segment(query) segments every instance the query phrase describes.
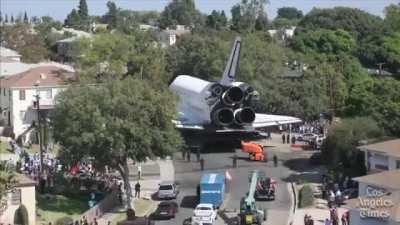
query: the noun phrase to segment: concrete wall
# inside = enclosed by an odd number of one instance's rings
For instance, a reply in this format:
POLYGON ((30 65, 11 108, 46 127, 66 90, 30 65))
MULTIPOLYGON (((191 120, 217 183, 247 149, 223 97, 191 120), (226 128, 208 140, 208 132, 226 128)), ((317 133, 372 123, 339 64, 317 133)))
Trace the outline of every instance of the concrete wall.
MULTIPOLYGON (((36 223, 36 203, 35 190, 35 186, 29 186, 27 187, 18 187, 21 191, 21 204, 25 206, 28 212, 28 215, 29 225, 35 225, 36 223)), ((14 223, 14 219, 15 211, 21 206, 19 205, 11 205, 11 192, 9 195, 8 207, 7 209, 0 218, 0 222, 4 223, 5 224, 12 224, 14 223)))

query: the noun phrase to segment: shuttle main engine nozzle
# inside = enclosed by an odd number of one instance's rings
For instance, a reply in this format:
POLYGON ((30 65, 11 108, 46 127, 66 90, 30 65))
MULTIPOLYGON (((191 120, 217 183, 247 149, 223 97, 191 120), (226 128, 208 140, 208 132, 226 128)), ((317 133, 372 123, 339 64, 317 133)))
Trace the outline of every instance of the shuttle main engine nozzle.
POLYGON ((212 116, 214 123, 220 126, 227 126, 231 125, 234 121, 234 115, 233 111, 229 108, 224 108, 221 108, 215 111, 214 110, 213 117, 212 116))
POLYGON ((234 113, 235 123, 239 125, 248 124, 254 122, 255 118, 255 113, 253 109, 249 107, 244 107, 246 108, 240 108, 236 110, 235 111, 234 113))
POLYGON ((241 88, 236 86, 233 86, 231 87, 223 93, 222 98, 223 103, 228 106, 231 106, 236 104, 241 103, 244 97, 244 93, 242 89, 241 88))

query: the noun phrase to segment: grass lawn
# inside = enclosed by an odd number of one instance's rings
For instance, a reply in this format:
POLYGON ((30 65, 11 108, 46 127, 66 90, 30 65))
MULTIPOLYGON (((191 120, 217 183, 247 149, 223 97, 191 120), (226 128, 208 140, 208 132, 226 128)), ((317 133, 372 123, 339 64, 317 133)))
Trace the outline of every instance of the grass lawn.
POLYGON ((1 142, 0 143, 0 154, 3 153, 11 153, 6 149, 9 149, 10 148, 9 143, 3 141, 1 142))
POLYGON ((44 224, 47 225, 50 221, 54 224, 57 219, 65 216, 69 217, 73 219, 79 219, 80 215, 84 212, 89 208, 86 199, 74 199, 70 198, 60 195, 37 195, 37 214, 38 212, 37 224, 40 225, 44 224))

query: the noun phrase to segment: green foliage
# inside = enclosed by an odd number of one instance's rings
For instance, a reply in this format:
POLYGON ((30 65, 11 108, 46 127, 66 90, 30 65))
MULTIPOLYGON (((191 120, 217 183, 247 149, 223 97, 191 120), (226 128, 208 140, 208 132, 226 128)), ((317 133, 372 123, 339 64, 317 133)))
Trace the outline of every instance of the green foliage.
POLYGON ((80 79, 90 81, 90 82, 110 79, 119 79, 127 75, 142 79, 148 80, 155 85, 166 85, 170 77, 165 72, 166 63, 163 49, 153 43, 153 40, 149 33, 138 31, 135 35, 113 34, 102 34, 94 36, 92 39, 83 39, 76 43, 74 47, 74 60, 77 66, 81 71, 80 79))
POLYGON ((106 15, 105 14, 106 21, 105 21, 108 25, 108 29, 111 30, 117 27, 118 19, 118 9, 114 1, 108 1, 107 4, 108 11, 106 15))
POLYGON ((377 33, 381 33, 383 30, 383 20, 379 17, 368 13, 358 9, 353 8, 341 7, 336 7, 331 9, 319 9, 315 8, 310 12, 299 22, 298 31, 311 31, 319 29, 323 29, 336 30, 341 29, 351 33, 355 38, 356 40, 360 40, 370 35, 377 33))
POLYGON ((167 5, 161 15, 160 20, 160 27, 165 28, 169 27, 172 28, 178 25, 195 26, 201 24, 201 19, 200 12, 196 9, 194 0, 173 0, 167 5))
POLYGON ((7 191, 9 191, 16 182, 15 178, 15 174, 13 170, 12 169, 8 167, 6 162, 1 162, 0 165, 0 201, 7 191))
POLYGON ((29 19, 28 18, 26 10, 24 13, 24 17, 23 22, 27 24, 28 22, 29 24, 29 19))
POLYGON ((290 20, 297 20, 302 18, 303 16, 303 15, 302 11, 297 9, 298 8, 292 7, 282 7, 277 10, 277 19, 282 19, 282 18, 290 20))
POLYGON ((146 157, 165 156, 175 151, 180 146, 180 138, 171 121, 175 116, 175 100, 167 90, 160 88, 156 90, 145 82, 136 79, 128 78, 121 81, 114 81, 100 86, 83 86, 71 87, 59 96, 57 105, 52 116, 54 131, 54 137, 63 147, 61 154, 69 158, 71 163, 87 156, 92 156, 99 165, 108 165, 115 168, 124 163, 126 156, 136 161, 143 161, 146 157))
POLYGON ((366 140, 372 138, 377 138, 381 137, 385 134, 376 121, 370 118, 364 117, 356 117, 354 118, 344 119, 339 123, 334 125, 329 132, 327 137, 324 141, 322 147, 322 160, 328 167, 334 171, 340 171, 352 176, 359 176, 365 174, 364 155, 356 148, 362 140, 366 140))
POLYGON ((88 7, 86 1, 87 0, 80 0, 78 8, 78 12, 79 16, 82 21, 82 23, 88 23, 88 16, 89 18, 88 7))
POLYGON ((231 10, 232 18, 232 29, 237 31, 241 31, 252 32, 255 30, 261 30, 266 28, 267 22, 267 16, 265 10, 265 6, 267 2, 266 0, 242 0, 241 2, 233 6, 231 10))
POLYGON ((219 30, 225 28, 227 25, 227 19, 224 11, 219 12, 215 10, 213 10, 211 14, 208 17, 207 15, 206 26, 219 30))
POLYGON ((394 32, 400 32, 400 5, 391 4, 385 8, 385 13, 386 15, 384 20, 385 24, 388 28, 389 29, 394 32))
POLYGON ((303 208, 308 207, 313 205, 314 199, 313 192, 311 186, 306 184, 300 189, 299 194, 299 208, 303 208))
POLYGON ((19 52, 22 56, 22 61, 29 62, 34 62, 34 63, 45 60, 45 59, 49 58, 49 52, 39 34, 35 34, 31 32, 31 27, 27 24, 19 23, 12 26, 6 26, 2 27, 2 34, 0 37, 0 41, 5 47, 13 49, 19 52))
POLYGON ((292 42, 292 46, 294 49, 308 54, 312 52, 337 55, 343 53, 350 53, 354 50, 356 46, 356 42, 349 33, 343 30, 339 30, 333 31, 320 29, 315 31, 310 31, 306 33, 302 33, 298 35, 296 35, 292 42))
POLYGON ((89 23, 90 23, 89 19, 88 8, 86 1, 87 0, 80 0, 78 8, 78 10, 74 9, 72 9, 71 13, 67 15, 67 17, 64 22, 65 26, 80 30, 85 30, 86 32, 89 28, 89 23))

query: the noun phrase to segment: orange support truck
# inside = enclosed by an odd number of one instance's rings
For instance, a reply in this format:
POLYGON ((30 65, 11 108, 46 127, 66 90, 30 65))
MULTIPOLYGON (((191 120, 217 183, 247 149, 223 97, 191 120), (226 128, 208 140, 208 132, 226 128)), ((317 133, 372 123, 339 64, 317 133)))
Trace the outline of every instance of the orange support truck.
POLYGON ((250 160, 257 161, 266 161, 267 159, 265 153, 264 155, 263 147, 259 144, 254 143, 250 142, 246 142, 242 141, 241 144, 241 148, 242 152, 250 154, 249 155, 250 160))

